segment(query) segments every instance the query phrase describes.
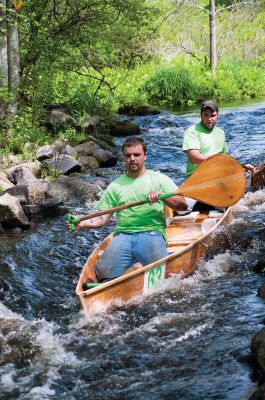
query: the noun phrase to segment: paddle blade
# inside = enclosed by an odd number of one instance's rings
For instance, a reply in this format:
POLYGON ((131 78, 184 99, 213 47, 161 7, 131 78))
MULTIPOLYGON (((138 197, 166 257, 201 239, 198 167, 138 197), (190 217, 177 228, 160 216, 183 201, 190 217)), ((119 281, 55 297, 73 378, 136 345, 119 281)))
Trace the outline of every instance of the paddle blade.
POLYGON ((217 154, 206 159, 184 183, 177 192, 191 198, 216 207, 228 207, 238 202, 245 192, 246 184, 246 178, 244 169, 240 163, 227 154, 217 154))

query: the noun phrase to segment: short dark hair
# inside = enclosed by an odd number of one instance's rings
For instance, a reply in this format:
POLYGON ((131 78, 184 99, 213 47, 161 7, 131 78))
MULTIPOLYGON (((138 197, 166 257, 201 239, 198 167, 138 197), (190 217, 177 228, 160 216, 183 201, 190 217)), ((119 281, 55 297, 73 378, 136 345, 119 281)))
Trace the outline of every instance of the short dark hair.
POLYGON ((205 109, 209 108, 213 111, 211 112, 217 112, 218 114, 218 105, 215 101, 211 100, 205 100, 201 105, 201 114, 205 109))
POLYGON ((141 138, 134 136, 130 136, 132 137, 127 138, 123 144, 122 147, 122 151, 124 154, 124 148, 127 147, 131 147, 135 146, 139 144, 142 145, 145 154, 147 149, 145 141, 141 138))

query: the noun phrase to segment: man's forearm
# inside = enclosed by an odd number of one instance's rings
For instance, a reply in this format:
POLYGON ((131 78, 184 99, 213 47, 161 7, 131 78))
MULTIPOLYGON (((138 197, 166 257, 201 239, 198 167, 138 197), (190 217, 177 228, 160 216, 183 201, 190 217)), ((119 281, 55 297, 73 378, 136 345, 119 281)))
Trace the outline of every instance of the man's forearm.
POLYGON ((84 229, 82 228, 91 229, 97 229, 101 227, 106 224, 109 220, 110 218, 110 214, 106 214, 108 215, 105 215, 97 217, 90 219, 84 220, 80 222, 76 225, 76 229, 84 229))

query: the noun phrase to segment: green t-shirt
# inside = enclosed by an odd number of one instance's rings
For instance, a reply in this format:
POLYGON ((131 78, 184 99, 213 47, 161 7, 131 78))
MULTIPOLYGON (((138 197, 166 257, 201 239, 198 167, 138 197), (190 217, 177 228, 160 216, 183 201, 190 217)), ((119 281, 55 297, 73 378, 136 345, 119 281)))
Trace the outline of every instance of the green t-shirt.
MULTIPOLYGON (((198 150, 202 154, 210 156, 220 153, 227 153, 228 149, 225 138, 225 134, 223 130, 215 126, 212 130, 209 130, 202 125, 201 123, 197 123, 186 130, 184 134, 182 149, 184 151, 193 150, 191 149, 198 150)), ((195 164, 188 160, 186 175, 189 176, 195 171, 199 164, 195 164)))
MULTIPOLYGON (((97 205, 98 210, 103 210, 111 208, 140 200, 147 199, 148 194, 152 191, 159 191, 164 193, 175 192, 178 188, 172 180, 165 175, 148 169, 144 175, 136 179, 131 178, 126 175, 121 176, 110 184, 103 194, 97 205)), ((122 210, 116 213, 116 227, 115 232, 132 233, 146 231, 158 231, 163 235, 166 241, 165 228, 166 224, 165 211, 165 205, 161 200, 150 205, 149 203, 122 210)))

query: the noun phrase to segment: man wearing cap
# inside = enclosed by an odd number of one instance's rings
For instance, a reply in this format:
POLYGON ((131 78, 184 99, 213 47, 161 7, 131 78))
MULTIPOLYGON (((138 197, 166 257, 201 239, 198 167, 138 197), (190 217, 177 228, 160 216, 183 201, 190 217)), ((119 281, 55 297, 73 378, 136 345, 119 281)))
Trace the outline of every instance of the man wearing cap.
POLYGON ((228 148, 226 143, 225 134, 223 130, 215 126, 218 118, 218 106, 213 100, 205 100, 201 106, 201 121, 186 130, 184 136, 182 150, 187 153, 188 161, 186 175, 189 176, 195 171, 199 164, 209 157, 219 153, 228 153, 228 148))
MULTIPOLYGON (((213 100, 205 100, 201 106, 201 121, 198 123, 190 127, 185 131, 183 141, 182 150, 187 153, 188 161, 186 173, 186 176, 190 176, 195 171, 199 164, 200 164, 210 156, 221 153, 228 153, 228 148, 226 142, 224 131, 216 126, 218 115, 218 105, 213 100)), ((193 211, 198 211, 210 209, 213 207, 204 204, 204 203, 194 201, 193 211)), ((254 172, 254 167, 250 164, 246 164, 245 167, 249 172, 254 172)), ((191 209, 193 201, 190 199, 189 206, 189 212, 191 209)))

